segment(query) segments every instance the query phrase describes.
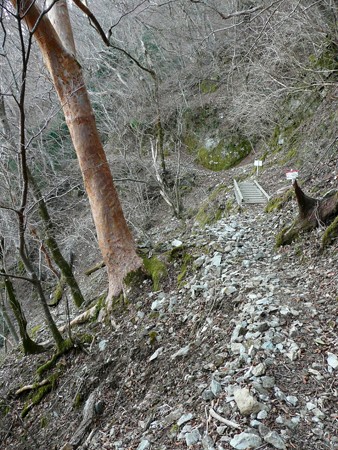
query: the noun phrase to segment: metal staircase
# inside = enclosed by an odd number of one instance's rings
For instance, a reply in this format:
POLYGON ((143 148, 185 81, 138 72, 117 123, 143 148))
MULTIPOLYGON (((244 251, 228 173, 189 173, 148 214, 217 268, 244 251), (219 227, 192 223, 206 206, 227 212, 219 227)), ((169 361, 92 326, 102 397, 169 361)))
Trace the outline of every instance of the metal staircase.
POLYGON ((270 197, 264 190, 256 180, 251 181, 247 181, 239 183, 234 179, 234 186, 235 196, 237 201, 239 205, 248 204, 262 204, 267 203, 270 197))

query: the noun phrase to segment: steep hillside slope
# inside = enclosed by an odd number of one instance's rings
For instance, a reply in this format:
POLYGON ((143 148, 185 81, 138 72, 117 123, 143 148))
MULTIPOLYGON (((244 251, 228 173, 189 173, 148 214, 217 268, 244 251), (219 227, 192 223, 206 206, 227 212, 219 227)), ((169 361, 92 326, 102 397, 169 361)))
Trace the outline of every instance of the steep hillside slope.
MULTIPOLYGON (((203 228, 191 219, 184 226, 177 220, 166 221, 150 231, 153 243, 152 253, 168 263, 169 274, 162 279, 160 291, 153 292, 149 283, 143 284, 127 305, 117 306, 112 320, 104 326, 95 323, 82 325, 73 333, 89 343, 63 356, 56 367, 43 375, 43 379, 54 377, 51 389, 22 421, 20 415, 24 407, 34 400, 29 391, 20 395, 13 394, 17 389, 36 380, 36 370, 47 357, 22 358, 18 353, 9 354, 1 364, 1 438, 3 448, 10 449, 172 449, 288 448, 316 450, 338 448, 337 421, 337 367, 338 363, 337 320, 337 254, 334 246, 321 253, 317 230, 299 240, 294 246, 279 250, 274 249, 275 236, 282 223, 297 213, 293 200, 281 210, 266 214, 261 206, 253 206, 240 210, 233 204, 218 221, 203 228)), ((222 174, 224 190, 219 190, 220 182, 204 176, 212 190, 222 192, 219 202, 233 202, 232 177, 250 176, 253 167, 250 163, 222 174)), ((271 195, 288 184, 278 165, 267 164, 259 179, 271 195)))
MULTIPOLYGON (((52 313, 57 323, 75 345, 46 365, 54 354, 41 311, 36 307, 34 290, 20 279, 15 286, 27 316, 30 334, 49 349, 43 354, 24 357, 19 346, 0 353, 0 449, 27 450, 146 450, 201 449, 206 450, 255 449, 338 450, 338 300, 337 239, 324 249, 322 242, 326 224, 300 236, 293 245, 276 248, 276 235, 299 213, 291 186, 284 173, 289 169, 298 169, 300 186, 311 196, 321 197, 331 190, 337 190, 338 120, 337 35, 334 6, 319 2, 317 14, 310 6, 286 1, 271 11, 274 2, 251 20, 249 12, 221 34, 215 32, 225 23, 217 10, 209 8, 214 45, 200 47, 210 26, 198 9, 189 41, 186 29, 169 14, 159 22, 151 13, 145 26, 132 17, 121 35, 136 55, 145 56, 127 34, 133 25, 143 32, 152 28, 154 34, 141 34, 161 76, 159 109, 152 82, 139 74, 139 68, 112 53, 100 51, 93 63, 91 44, 84 52, 95 113, 129 224, 134 233, 140 254, 148 258, 149 277, 125 291, 125 298, 115 304, 112 315, 104 318, 103 302, 108 288, 104 267, 87 276, 84 271, 100 261, 92 218, 62 117, 50 123, 41 141, 48 149, 46 166, 52 175, 42 182, 57 224, 59 240, 64 251, 75 253, 74 268, 87 302, 80 311, 69 303, 67 293, 52 313), (256 178, 255 159, 264 162, 257 179, 272 198, 270 204, 238 207, 233 190, 233 179, 241 181, 256 178), (162 117, 166 184, 158 181, 154 151, 158 138, 158 108, 162 117), (163 185, 171 199, 183 206, 178 219, 162 198, 163 185), (70 329, 69 322, 94 305, 91 319, 70 329), (162 55, 170 55, 176 38, 185 50, 174 61, 162 55), (176 35, 169 35, 169 24, 174 24, 176 35)), ((49 295, 54 288, 55 280, 41 263, 44 287, 49 295)), ((32 213, 32 224, 39 226, 39 218, 32 213)), ((39 255, 32 237, 32 254, 39 255)), ((237 2, 244 8, 250 8, 247 2, 237 2)), ((220 9, 224 2, 214 2, 220 9)))

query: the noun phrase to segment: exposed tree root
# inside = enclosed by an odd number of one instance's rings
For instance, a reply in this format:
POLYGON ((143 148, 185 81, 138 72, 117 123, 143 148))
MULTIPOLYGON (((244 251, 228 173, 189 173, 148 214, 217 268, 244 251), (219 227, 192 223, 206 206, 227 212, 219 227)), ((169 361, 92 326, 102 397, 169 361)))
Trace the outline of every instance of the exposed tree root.
POLYGON ((19 389, 15 392, 16 397, 17 396, 28 391, 36 389, 46 385, 51 382, 47 379, 45 379, 40 382, 27 385, 24 386, 19 389))
POLYGON ((104 267, 105 267, 105 262, 103 261, 101 261, 88 269, 84 272, 86 276, 90 276, 93 273, 99 270, 104 267))
POLYGON ((333 221, 338 214, 338 192, 335 191, 327 195, 321 199, 317 199, 307 196, 301 189, 295 180, 294 187, 300 214, 298 216, 291 226, 284 228, 278 235, 276 239, 276 246, 282 246, 290 244, 298 237, 300 233, 309 231, 320 225, 326 225, 333 221))
POLYGON ((87 321, 96 317, 98 312, 98 304, 95 304, 95 305, 78 316, 73 319, 69 324, 64 325, 61 327, 59 329, 61 333, 68 329, 69 326, 72 327, 86 322, 87 321))

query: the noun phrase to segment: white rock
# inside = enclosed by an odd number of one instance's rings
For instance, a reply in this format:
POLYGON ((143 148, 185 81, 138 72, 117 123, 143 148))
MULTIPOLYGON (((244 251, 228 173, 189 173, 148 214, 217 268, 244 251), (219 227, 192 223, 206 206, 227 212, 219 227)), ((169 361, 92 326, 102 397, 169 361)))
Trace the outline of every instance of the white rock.
POLYGON ((210 387, 211 392, 212 392, 215 397, 218 397, 222 391, 222 387, 220 383, 217 381, 213 379, 211 382, 210 387))
POLYGON ((280 435, 275 431, 271 431, 264 436, 264 441, 270 444, 274 447, 281 450, 285 450, 286 448, 285 442, 284 441, 280 435))
POLYGON ((234 436, 232 440, 230 442, 231 447, 232 447, 236 449, 241 450, 256 448, 260 446, 261 446, 262 442, 261 438, 257 435, 256 434, 246 433, 244 432, 234 436))
POLYGON ((158 311, 162 309, 163 307, 164 302, 163 299, 160 299, 153 301, 151 306, 151 310, 154 311, 158 311))
POLYGON ((182 246, 182 241, 181 241, 177 239, 173 240, 171 244, 173 248, 174 247, 178 247, 182 246))
POLYGON ((336 355, 332 353, 328 352, 327 362, 329 366, 333 368, 333 369, 337 369, 338 367, 338 359, 337 355, 336 355))
POLYGON ((202 438, 201 444, 202 442, 202 448, 205 450, 215 450, 214 444, 212 438, 210 436, 206 435, 202 438))
POLYGON ((252 374, 257 377, 264 375, 266 371, 266 365, 263 363, 259 363, 259 364, 252 368, 252 374))
POLYGON ((314 409, 315 407, 316 409, 316 405, 315 404, 311 402, 307 402, 306 405, 307 409, 310 411, 314 409))
POLYGON ((263 420, 267 418, 268 414, 266 410, 264 410, 260 411, 257 415, 257 419, 259 420, 263 420))
POLYGON ((298 345, 294 342, 292 342, 289 349, 289 353, 288 351, 286 354, 289 358, 291 361, 295 361, 299 356, 300 354, 300 350, 298 345))
POLYGON ((247 388, 241 388, 243 389, 239 389, 234 392, 234 399, 239 410, 241 414, 246 415, 250 415, 250 414, 259 412, 262 408, 260 404, 250 393, 249 389, 247 388))
POLYGON ((156 359, 163 351, 163 347, 158 348, 151 356, 150 355, 149 362, 150 362, 156 359))
POLYGON ((298 403, 298 398, 295 396, 287 396, 286 399, 287 402, 293 406, 296 406, 298 403))
POLYGON ((194 416, 190 413, 186 414, 185 414, 180 417, 177 422, 177 425, 180 426, 189 421, 193 419, 194 416))
POLYGON ((186 424, 182 429, 180 434, 177 437, 178 440, 184 440, 186 434, 191 432, 192 430, 192 426, 190 424, 186 424))
POLYGON ((319 419, 322 420, 325 418, 325 414, 318 408, 314 408, 312 411, 313 415, 319 419))
POLYGON ((107 340, 103 340, 101 341, 100 341, 98 345, 99 347, 99 349, 101 352, 105 350, 108 342, 107 340))
POLYGON ((187 355, 190 349, 190 345, 188 343, 188 345, 180 349, 175 353, 171 356, 171 359, 175 359, 176 357, 183 356, 187 355))
POLYGON ((234 342, 234 343, 231 344, 231 350, 234 355, 241 354, 245 353, 245 348, 243 344, 234 342))
POLYGON ((199 430, 197 429, 195 429, 185 435, 186 443, 188 447, 195 444, 201 440, 201 436, 199 430))
POLYGON ((142 440, 137 448, 137 450, 145 450, 149 448, 150 446, 150 442, 148 440, 144 439, 145 440, 142 440))
POLYGON ((215 254, 211 260, 210 263, 211 266, 219 267, 221 265, 222 255, 219 253, 215 253, 215 254))
POLYGON ((230 295, 236 292, 237 290, 237 288, 233 286, 230 286, 223 288, 221 292, 221 293, 226 295, 230 295))

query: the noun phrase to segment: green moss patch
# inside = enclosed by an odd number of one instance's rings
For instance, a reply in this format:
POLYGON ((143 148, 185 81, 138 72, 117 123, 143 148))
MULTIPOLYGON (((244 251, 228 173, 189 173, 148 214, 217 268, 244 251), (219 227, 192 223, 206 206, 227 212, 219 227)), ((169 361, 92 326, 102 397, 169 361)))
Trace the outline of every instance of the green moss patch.
POLYGON ((45 396, 55 388, 57 381, 62 374, 64 370, 59 366, 55 373, 51 374, 47 379, 47 383, 42 386, 38 387, 38 383, 29 396, 27 401, 21 413, 21 417, 24 418, 30 411, 34 406, 40 403, 45 396))
POLYGON ((36 339, 38 333, 43 327, 42 323, 37 325, 31 328, 29 335, 30 334, 32 338, 32 339, 36 339))
POLYGON ((298 232, 295 231, 295 233, 290 239, 286 239, 286 235, 287 233, 289 234, 292 229, 292 227, 284 227, 277 235, 275 240, 275 244, 276 248, 278 248, 285 245, 290 244, 295 237, 297 236, 298 232))
POLYGON ((228 191, 228 187, 224 185, 221 185, 216 187, 208 197, 202 204, 195 217, 195 220, 199 223, 201 227, 214 223, 221 219, 221 218, 232 211, 233 207, 233 200, 226 200, 225 196, 228 191))
POLYGON ((200 81, 200 90, 202 94, 208 94, 216 92, 218 89, 219 85, 217 81, 218 80, 207 79, 200 81))
POLYGON ((312 65, 315 69, 327 70, 332 71, 337 71, 338 69, 337 53, 338 49, 338 46, 333 40, 328 42, 326 49, 321 53, 319 57, 313 54, 309 56, 309 60, 312 65))
POLYGON ((191 269, 192 269, 195 258, 192 254, 188 253, 186 246, 182 245, 183 246, 176 247, 166 253, 169 263, 175 262, 175 266, 179 271, 177 277, 177 281, 179 286, 183 284, 184 280, 191 269))
POLYGON ((334 220, 326 229, 322 237, 322 247, 324 248, 332 244, 338 237, 338 215, 334 220))
POLYGON ((64 340, 64 341, 60 350, 52 356, 52 358, 42 365, 37 369, 37 375, 40 377, 46 372, 55 366, 56 363, 61 356, 66 353, 74 347, 74 346, 73 342, 69 339, 64 340))
POLYGON ((193 262, 195 258, 191 255, 187 253, 185 253, 182 259, 180 271, 177 277, 177 281, 179 286, 182 286, 186 277, 193 265, 193 262))
POLYGON ((292 189, 287 190, 282 196, 276 197, 271 198, 265 208, 265 212, 269 213, 273 212, 277 210, 281 210, 285 204, 293 198, 294 198, 295 194, 294 193, 294 189, 290 188, 292 189))
POLYGON ((160 284, 163 279, 167 276, 167 268, 165 263, 163 262, 158 258, 154 256, 150 258, 148 258, 144 257, 143 260, 144 266, 146 270, 151 277, 153 282, 153 290, 157 292, 160 288, 160 284))
POLYGON ((149 344, 152 346, 156 345, 157 341, 158 333, 156 330, 153 330, 148 333, 149 339, 149 344))
POLYGON ((251 152, 251 145, 249 141, 243 138, 234 138, 227 142, 223 139, 215 146, 210 148, 202 147, 197 150, 197 158, 199 163, 204 167, 214 171, 218 171, 228 169, 234 166, 251 152))
POLYGON ((60 280, 57 282, 56 286, 52 295, 52 299, 50 303, 49 302, 49 306, 53 307, 58 305, 61 300, 62 299, 64 290, 66 283, 65 277, 62 276, 60 280))
POLYGON ((1 399, 0 402, 0 417, 5 417, 10 411, 10 406, 6 403, 4 399, 1 399))
MULTIPOLYGON (((134 271, 128 273, 126 277, 124 278, 124 282, 126 286, 131 287, 142 283, 147 276, 147 275, 142 267, 134 271)), ((143 258, 145 258, 144 256, 143 254, 143 258)))
POLYGON ((77 393, 74 399, 73 404, 73 408, 75 409, 79 409, 82 405, 84 400, 83 395, 82 395, 79 393, 77 393))
POLYGON ((24 418, 35 405, 39 404, 44 397, 52 390, 52 384, 48 384, 46 385, 41 387, 36 391, 32 397, 26 404, 23 409, 21 413, 21 417, 24 418))

